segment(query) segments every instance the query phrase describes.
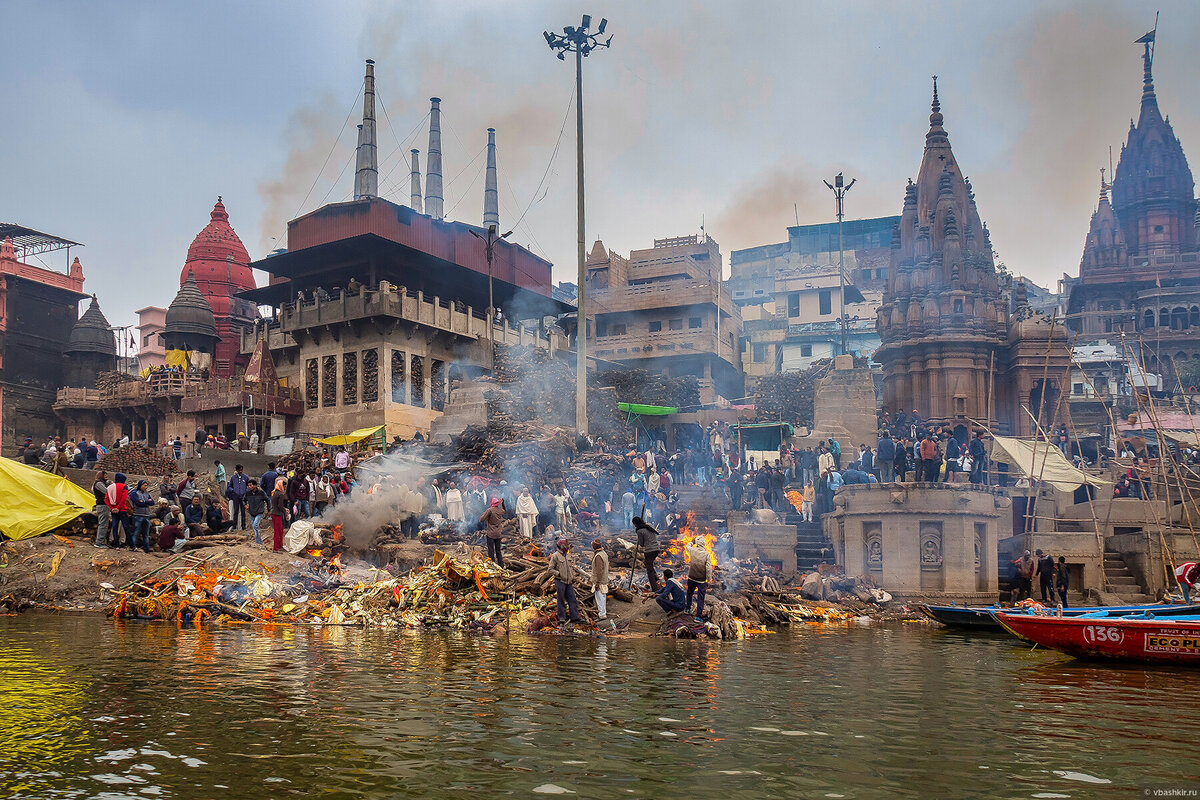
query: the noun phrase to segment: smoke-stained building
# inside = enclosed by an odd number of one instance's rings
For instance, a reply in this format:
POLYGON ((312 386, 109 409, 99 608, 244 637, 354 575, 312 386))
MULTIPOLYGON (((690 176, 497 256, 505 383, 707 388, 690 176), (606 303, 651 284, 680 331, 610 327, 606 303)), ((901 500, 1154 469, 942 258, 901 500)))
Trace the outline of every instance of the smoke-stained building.
POLYGON ((704 234, 655 240, 652 248, 632 251, 628 259, 610 251, 597 239, 586 261, 589 323, 599 370, 612 363, 624 368, 640 368, 673 376, 693 375, 700 379, 701 401, 707 403, 719 396, 732 400, 744 396, 740 349, 741 315, 722 284, 722 257, 717 242, 704 234))
POLYGON ((1149 372, 1173 374, 1175 361, 1200 359, 1200 222, 1192 172, 1168 118, 1164 118, 1158 106, 1152 71, 1152 41, 1143 42, 1143 83, 1139 115, 1136 124, 1133 119, 1110 185, 1102 172, 1099 197, 1086 237, 1078 278, 1064 277, 1069 325, 1085 343, 1107 338, 1144 362, 1149 372))
POLYGON ((63 385, 65 366, 64 353, 78 316, 78 301, 86 297, 82 290, 84 281, 83 271, 78 258, 71 262, 67 272, 58 272, 27 263, 28 258, 62 250, 70 257, 70 248, 78 244, 19 225, 0 223, 0 449, 4 455, 15 455, 25 436, 41 439, 56 432, 58 426, 52 408, 57 388, 63 385))
MULTIPOLYGON (((274 317, 243 337, 240 350, 246 358, 264 338, 280 378, 300 393, 305 431, 331 434, 384 424, 388 436, 427 432, 444 409, 453 375, 478 373, 490 366, 490 340, 565 349, 568 340, 545 322, 570 309, 552 298, 551 263, 504 239, 495 242, 489 271, 483 227, 443 219, 440 98, 432 98, 424 198, 416 158, 412 162, 408 207, 379 197, 374 117, 375 85, 372 62, 368 62, 353 201, 326 205, 287 223, 287 249, 251 264, 272 276, 268 286, 238 295, 244 302, 275 307, 274 317), (488 330, 489 281, 500 320, 488 330)), ((495 131, 489 131, 484 220, 497 225, 495 131)))

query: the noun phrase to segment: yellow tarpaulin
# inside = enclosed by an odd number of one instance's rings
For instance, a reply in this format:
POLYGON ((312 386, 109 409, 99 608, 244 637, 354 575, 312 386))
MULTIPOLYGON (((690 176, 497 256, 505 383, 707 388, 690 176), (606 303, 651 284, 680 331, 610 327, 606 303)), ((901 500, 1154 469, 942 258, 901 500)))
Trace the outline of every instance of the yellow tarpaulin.
POLYGON ((1026 440, 999 436, 995 436, 991 460, 1007 464, 1016 469, 1023 477, 1048 483, 1061 491, 1073 491, 1085 483, 1097 487, 1110 486, 1111 482, 1100 479, 1076 468, 1054 444, 1047 442, 1026 440))
POLYGON ((383 429, 383 425, 355 430, 348 434, 313 440, 317 443, 331 446, 348 445, 367 439, 383 429))
POLYGON ((9 538, 19 540, 46 533, 92 509, 94 505, 94 495, 64 478, 6 458, 0 458, 0 532, 9 538))

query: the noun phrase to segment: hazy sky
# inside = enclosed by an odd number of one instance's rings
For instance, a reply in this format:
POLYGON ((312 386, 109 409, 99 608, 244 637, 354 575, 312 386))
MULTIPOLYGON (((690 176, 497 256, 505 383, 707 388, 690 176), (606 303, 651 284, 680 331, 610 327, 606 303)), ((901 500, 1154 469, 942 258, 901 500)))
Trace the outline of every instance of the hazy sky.
MULTIPOLYGON (((382 195, 407 204, 409 147, 426 150, 428 97, 443 97, 446 216, 477 223, 481 216, 485 128, 498 128, 501 224, 508 227, 525 214, 513 238, 554 262, 556 280, 575 279, 574 118, 568 119, 557 157, 551 162, 574 87, 573 64, 556 61, 540 33, 577 23, 582 12, 607 17, 614 42, 585 62, 589 243, 597 237, 624 254, 662 237, 698 232, 702 218, 727 257, 731 250, 784 240, 796 206, 802 224, 832 219, 832 200, 820 180, 842 170, 859 181, 847 199, 849 218, 899 214, 906 179, 917 172, 929 113, 930 75, 937 73, 946 127, 999 254, 1012 270, 1046 284, 1076 270, 1110 144, 1116 157, 1138 108, 1141 86, 1140 35, 1154 26, 1154 6, 1136 2, 671 2, 277 2, 111 3, 9 1, 5 45, 0 50, 0 99, 6 112, 0 153, 0 217, 79 241, 87 282, 113 324, 133 322, 133 309, 173 298, 184 257, 219 194, 253 259, 264 256, 292 216, 350 197, 363 58, 377 59, 382 195)), ((1163 2, 1155 70, 1159 101, 1197 170, 1200 165, 1200 24, 1193 1, 1163 2)), ((46 259, 61 270, 60 254, 46 259)))

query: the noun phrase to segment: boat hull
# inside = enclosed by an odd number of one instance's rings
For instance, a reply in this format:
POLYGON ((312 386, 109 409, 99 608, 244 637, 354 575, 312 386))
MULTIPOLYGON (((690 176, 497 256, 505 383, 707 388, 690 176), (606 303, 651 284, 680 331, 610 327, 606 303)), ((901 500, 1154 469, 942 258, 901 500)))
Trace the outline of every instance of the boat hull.
POLYGON ((935 621, 948 627, 979 630, 1003 631, 1002 626, 993 618, 992 613, 996 608, 978 607, 948 606, 940 606, 923 604, 918 607, 924 615, 935 621))
POLYGON ((1003 627, 1015 635, 1038 645, 1082 658, 1111 659, 1129 661, 1181 664, 1200 667, 1200 622, 1188 619, 1064 618, 998 612, 993 615, 1003 627))

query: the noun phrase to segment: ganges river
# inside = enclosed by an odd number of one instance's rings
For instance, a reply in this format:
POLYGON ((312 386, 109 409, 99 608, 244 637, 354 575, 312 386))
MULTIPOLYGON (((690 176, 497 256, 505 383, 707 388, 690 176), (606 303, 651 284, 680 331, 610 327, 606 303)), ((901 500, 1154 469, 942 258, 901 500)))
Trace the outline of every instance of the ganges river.
POLYGON ((1182 669, 1098 666, 1031 649, 999 634, 958 634, 920 624, 812 626, 734 643, 546 637, 475 638, 462 634, 304 627, 188 629, 75 616, 25 615, 0 619, 0 796, 14 798, 466 798, 573 796, 584 798, 1072 798, 1149 796, 1154 787, 1200 786, 1200 747, 1197 743, 1200 674, 1182 669))

